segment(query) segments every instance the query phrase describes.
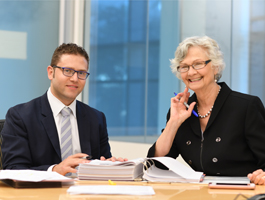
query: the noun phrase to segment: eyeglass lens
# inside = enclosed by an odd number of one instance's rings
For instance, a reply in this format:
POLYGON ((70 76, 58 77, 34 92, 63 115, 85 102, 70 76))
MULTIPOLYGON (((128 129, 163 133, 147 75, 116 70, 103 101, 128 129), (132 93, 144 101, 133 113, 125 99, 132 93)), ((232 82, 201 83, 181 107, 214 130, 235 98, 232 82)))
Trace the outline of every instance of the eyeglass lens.
POLYGON ((69 77, 73 76, 76 71, 78 77, 78 78, 82 79, 86 79, 88 75, 88 73, 83 71, 78 71, 72 70, 74 69, 63 68, 63 71, 64 75, 69 76, 69 77))

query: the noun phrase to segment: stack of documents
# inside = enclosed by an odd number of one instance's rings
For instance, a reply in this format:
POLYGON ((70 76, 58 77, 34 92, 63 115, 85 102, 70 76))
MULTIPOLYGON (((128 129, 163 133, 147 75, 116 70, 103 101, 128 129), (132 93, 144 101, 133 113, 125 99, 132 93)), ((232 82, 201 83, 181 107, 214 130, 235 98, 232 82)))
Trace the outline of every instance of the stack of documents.
POLYGON ((137 159, 131 160, 123 162, 115 161, 116 162, 109 161, 93 160, 89 163, 80 164, 79 167, 78 172, 78 176, 79 180, 110 180, 129 181, 137 179, 142 176, 143 172, 143 164, 144 160, 143 158, 139 158, 137 159))
POLYGON ((73 184, 74 180, 70 178, 68 178, 55 172, 42 171, 34 170, 0 170, 0 180, 5 183, 13 187, 18 188, 27 188, 48 187, 60 187, 65 183, 73 184))
POLYGON ((176 159, 169 157, 154 157, 150 158, 140 158, 123 162, 116 161, 116 162, 109 161, 93 160, 89 163, 79 164, 78 175, 79 180, 114 180, 122 181, 139 180, 144 179, 151 182, 187 182, 198 183, 202 181, 204 177, 202 172, 197 172, 176 160, 176 159), (167 168, 167 170, 161 169, 156 166, 154 161, 159 162, 167 168))
POLYGON ((152 157, 146 161, 146 166, 149 166, 144 169, 144 173, 143 178, 151 182, 187 182, 198 183, 202 181, 204 176, 203 177, 203 172, 197 172, 190 168, 186 166, 177 160, 170 157, 152 157), (154 161, 157 161, 164 165, 168 170, 161 169, 156 166, 154 161))

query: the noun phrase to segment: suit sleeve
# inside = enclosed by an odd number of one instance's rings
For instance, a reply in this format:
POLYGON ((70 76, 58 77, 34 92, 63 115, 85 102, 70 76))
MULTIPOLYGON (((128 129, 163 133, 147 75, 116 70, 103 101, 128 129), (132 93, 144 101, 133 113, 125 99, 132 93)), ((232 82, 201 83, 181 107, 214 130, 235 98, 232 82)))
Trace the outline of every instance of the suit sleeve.
POLYGON ((247 109, 247 113, 245 123, 245 133, 247 142, 253 154, 257 161, 257 165, 259 169, 263 169, 265 172, 265 119, 265 110, 263 105, 261 101, 258 97, 253 97, 255 98, 252 98, 249 104, 247 109))
POLYGON ((2 145, 3 165, 3 169, 28 169, 43 170, 47 170, 49 166, 50 165, 44 165, 36 167, 32 167, 32 161, 31 152, 29 146, 28 136, 27 129, 21 117, 15 108, 10 108, 6 115, 6 119, 4 127, 2 131, 3 141, 2 145))
POLYGON ((106 158, 110 158, 112 155, 111 156, 109 141, 107 129, 106 117, 105 117, 104 113, 101 112, 102 116, 102 123, 103 121, 102 126, 100 132, 101 135, 100 140, 100 152, 101 152, 100 154, 106 158))

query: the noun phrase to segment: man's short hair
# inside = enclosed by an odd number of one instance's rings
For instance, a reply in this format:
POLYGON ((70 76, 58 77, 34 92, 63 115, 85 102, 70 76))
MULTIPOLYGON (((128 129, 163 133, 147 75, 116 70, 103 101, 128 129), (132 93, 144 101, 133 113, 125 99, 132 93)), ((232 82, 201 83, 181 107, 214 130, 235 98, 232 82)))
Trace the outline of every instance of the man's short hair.
POLYGON ((88 65, 89 63, 89 57, 87 53, 84 48, 81 47, 73 43, 67 43, 69 44, 64 43, 55 49, 55 50, 52 57, 50 66, 56 66, 60 60, 62 55, 67 54, 79 55, 84 57, 87 61, 88 65))

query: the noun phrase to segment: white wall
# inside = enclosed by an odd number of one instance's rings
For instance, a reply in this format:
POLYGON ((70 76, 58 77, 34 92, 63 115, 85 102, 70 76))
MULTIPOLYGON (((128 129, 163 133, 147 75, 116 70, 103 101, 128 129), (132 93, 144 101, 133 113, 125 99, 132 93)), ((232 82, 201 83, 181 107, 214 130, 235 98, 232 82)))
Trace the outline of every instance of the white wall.
POLYGON ((152 144, 137 143, 125 142, 113 141, 109 141, 111 148, 111 152, 113 156, 117 157, 121 157, 131 159, 140 158, 145 158, 147 155, 148 150, 151 146, 152 144))
MULTIPOLYGON (((149 148, 153 145, 151 144, 137 143, 125 142, 113 141, 109 141, 111 148, 111 150, 112 156, 126 158, 130 159, 128 160, 139 158, 145 158, 147 155, 149 148)), ((179 161, 187 166, 189 166, 182 158, 180 155, 177 159, 179 161)))

